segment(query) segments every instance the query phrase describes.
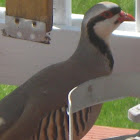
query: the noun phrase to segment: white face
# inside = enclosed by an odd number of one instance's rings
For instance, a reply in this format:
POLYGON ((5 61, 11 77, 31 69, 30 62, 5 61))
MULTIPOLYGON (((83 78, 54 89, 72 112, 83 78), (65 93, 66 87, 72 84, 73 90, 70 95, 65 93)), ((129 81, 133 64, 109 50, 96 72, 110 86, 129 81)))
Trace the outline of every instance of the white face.
POLYGON ((116 25, 115 22, 116 20, 117 22, 117 18, 118 19, 120 15, 118 14, 116 15, 111 18, 107 19, 103 21, 97 22, 95 26, 93 28, 95 29, 93 29, 97 35, 103 39, 104 41, 108 42, 108 39, 111 34, 120 24, 119 21, 116 25))
MULTIPOLYGON (((116 22, 120 15, 118 14, 117 14, 111 18, 108 18, 105 20, 100 21, 96 23, 97 24, 93 26, 93 29, 95 33, 107 43, 110 41, 108 40, 110 35, 120 24, 120 23, 115 24, 115 20, 116 22)), ((94 20, 94 17, 98 16, 103 13, 110 10, 110 9, 115 8, 119 8, 118 5, 115 4, 110 2, 104 2, 100 3, 96 5, 90 9, 89 10, 85 15, 84 19, 82 23, 82 28, 83 26, 82 30, 86 32, 85 28, 89 22, 93 17, 94 20)))

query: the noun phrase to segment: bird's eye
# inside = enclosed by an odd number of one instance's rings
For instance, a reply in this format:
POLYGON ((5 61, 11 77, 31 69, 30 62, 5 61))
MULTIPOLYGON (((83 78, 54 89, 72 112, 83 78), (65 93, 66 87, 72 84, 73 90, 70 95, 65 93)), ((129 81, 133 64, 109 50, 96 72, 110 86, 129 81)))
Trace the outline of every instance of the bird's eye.
POLYGON ((102 13, 101 16, 105 18, 109 18, 113 17, 113 15, 111 11, 106 11, 102 13))

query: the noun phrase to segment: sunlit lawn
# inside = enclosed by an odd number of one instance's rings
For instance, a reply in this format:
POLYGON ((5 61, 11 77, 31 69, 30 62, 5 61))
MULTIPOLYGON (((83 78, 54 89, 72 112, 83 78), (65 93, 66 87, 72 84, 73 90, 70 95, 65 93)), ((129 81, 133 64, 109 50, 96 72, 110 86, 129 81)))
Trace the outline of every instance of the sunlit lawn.
MULTIPOLYGON (((83 14, 91 7, 95 4, 99 2, 101 2, 104 0, 72 0, 72 9, 73 13, 78 13, 83 14)), ((135 4, 135 0, 105 0, 108 1, 114 2, 118 4, 119 4, 124 11, 129 12, 129 13, 134 15, 134 10, 135 12, 134 8, 135 4)))
MULTIPOLYGON (((135 128, 136 128, 140 129, 140 124, 137 124, 133 123, 127 119, 127 113, 128 109, 140 103, 140 99, 132 98, 128 98, 124 99, 111 102, 105 103, 102 110, 99 118, 96 123, 96 124, 100 125, 118 127, 135 128)), ((101 0, 72 0, 72 9, 73 13, 77 13, 81 14, 85 13, 88 9, 89 8, 96 3, 101 2, 101 0)), ((121 6, 123 10, 130 13, 134 15, 134 0, 108 0, 117 3, 121 6)), ((7 95, 9 93, 17 87, 15 86, 0 85, 0 99, 7 95)), ((5 6, 5 2, 4 0, 0 0, 0 6, 5 6)))
POLYGON ((3 7, 5 6, 5 0, 0 0, 0 6, 3 7))

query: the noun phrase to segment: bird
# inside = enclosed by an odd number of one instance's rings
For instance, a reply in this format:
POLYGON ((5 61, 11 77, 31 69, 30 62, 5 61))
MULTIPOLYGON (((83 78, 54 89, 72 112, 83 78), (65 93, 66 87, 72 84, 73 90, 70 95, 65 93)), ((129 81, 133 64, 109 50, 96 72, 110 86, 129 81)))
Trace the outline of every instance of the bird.
MULTIPOLYGON (((67 113, 68 101, 67 97, 69 92, 75 87, 89 80, 97 78, 106 75, 110 75, 113 69, 114 61, 109 41, 111 33, 124 21, 133 21, 134 19, 131 15, 124 12, 121 9, 117 4, 110 2, 102 2, 95 5, 86 12, 83 19, 81 27, 81 34, 77 48, 73 54, 66 60, 62 62, 48 66, 37 73, 30 78, 24 83, 0 101, 0 139, 3 140, 68 140, 68 134, 69 136, 68 128, 69 124, 68 123, 69 118, 67 113)), ((74 140, 80 140, 90 129, 94 124, 100 113, 103 104, 99 104, 84 109, 77 112, 73 114, 73 122, 74 140)))

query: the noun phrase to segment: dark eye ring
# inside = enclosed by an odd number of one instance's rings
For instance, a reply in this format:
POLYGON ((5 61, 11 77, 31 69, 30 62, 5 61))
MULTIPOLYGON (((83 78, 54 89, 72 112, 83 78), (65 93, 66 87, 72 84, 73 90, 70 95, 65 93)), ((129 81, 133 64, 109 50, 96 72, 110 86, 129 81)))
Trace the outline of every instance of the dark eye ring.
POLYGON ((108 11, 106 11, 102 13, 102 17, 107 18, 111 18, 113 16, 112 12, 108 11))

